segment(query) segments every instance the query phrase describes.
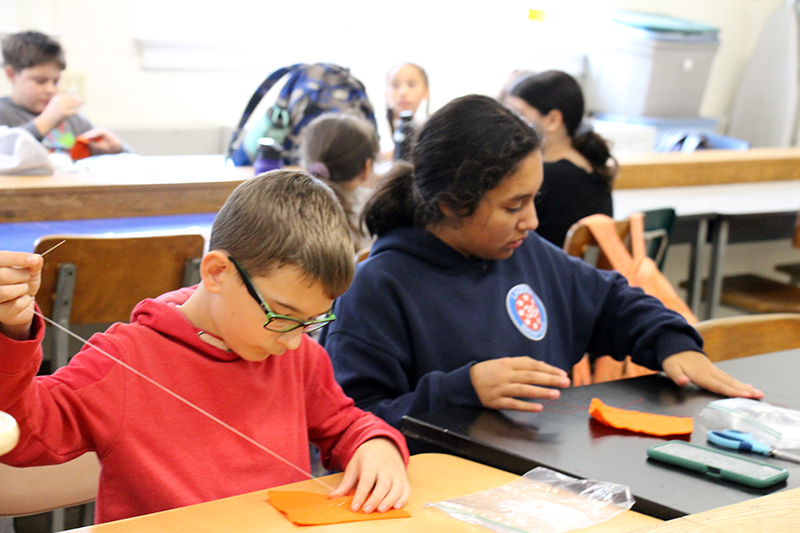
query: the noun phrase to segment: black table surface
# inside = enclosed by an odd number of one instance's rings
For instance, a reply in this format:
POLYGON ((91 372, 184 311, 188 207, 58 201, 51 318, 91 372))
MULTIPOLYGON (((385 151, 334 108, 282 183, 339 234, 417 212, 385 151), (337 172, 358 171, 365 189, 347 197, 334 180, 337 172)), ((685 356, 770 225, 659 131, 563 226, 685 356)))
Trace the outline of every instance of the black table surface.
MULTIPOLYGON (((462 408, 455 408, 404 417, 402 429, 412 447, 432 451, 443 451, 522 475, 536 466, 544 466, 571 476, 620 483, 628 486, 636 500, 633 510, 663 519, 668 519, 721 507, 786 489, 800 487, 800 465, 753 454, 743 456, 784 467, 790 472, 787 481, 766 489, 755 489, 709 477, 648 459, 646 453, 647 447, 670 440, 608 427, 589 417, 588 410, 592 398, 598 398, 608 405, 638 411, 677 416, 696 416, 710 402, 721 397, 691 386, 680 388, 664 375, 654 375, 562 390, 559 400, 543 400, 544 410, 539 413, 462 408)), ((721 362, 718 366, 738 379, 753 385, 765 392, 764 401, 777 406, 800 410, 800 349, 721 362)), ((697 423, 689 441, 707 447, 705 428, 697 423)))

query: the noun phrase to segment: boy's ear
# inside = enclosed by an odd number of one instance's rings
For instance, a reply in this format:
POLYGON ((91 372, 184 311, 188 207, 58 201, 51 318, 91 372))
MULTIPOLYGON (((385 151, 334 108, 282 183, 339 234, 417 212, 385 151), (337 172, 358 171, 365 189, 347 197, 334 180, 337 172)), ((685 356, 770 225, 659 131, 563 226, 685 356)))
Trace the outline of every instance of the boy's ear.
POLYGON ((6 65, 4 68, 5 74, 9 81, 13 83, 16 77, 17 73, 14 68, 10 65, 6 65))
POLYGON ((224 282, 234 273, 233 270, 235 268, 225 252, 217 250, 206 253, 202 260, 200 267, 200 273, 202 282, 207 291, 211 293, 217 293, 224 282))

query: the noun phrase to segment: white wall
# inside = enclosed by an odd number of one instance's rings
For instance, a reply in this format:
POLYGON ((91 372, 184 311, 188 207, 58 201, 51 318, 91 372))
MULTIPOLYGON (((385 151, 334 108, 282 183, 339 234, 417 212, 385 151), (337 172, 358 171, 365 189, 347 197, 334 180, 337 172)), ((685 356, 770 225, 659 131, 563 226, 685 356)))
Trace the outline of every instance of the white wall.
MULTIPOLYGON (((179 126, 205 124, 234 126, 253 90, 272 69, 294 61, 329 61, 347 65, 365 84, 378 114, 383 114, 383 86, 386 69, 395 62, 407 59, 417 61, 429 70, 434 108, 461 94, 477 92, 495 95, 511 69, 551 66, 540 53, 574 49, 579 36, 587 34, 597 22, 598 13, 613 7, 668 14, 719 26, 721 40, 700 114, 725 119, 741 71, 765 18, 782 1, 773 0, 589 0, 587 9, 574 9, 575 0, 505 0, 493 3, 436 2, 413 0, 397 3, 357 0, 339 3, 310 0, 295 2, 228 0, 221 2, 166 0, 0 0, 0 30, 9 31, 32 28, 58 34, 67 52, 68 66, 64 83, 82 84, 86 102, 83 112, 95 122, 117 128, 179 126), (201 36, 243 49, 250 66, 246 71, 144 70, 134 37, 148 20, 176 38, 190 40, 201 36), (564 31, 547 33, 543 24, 527 20, 527 8, 546 7, 546 21, 567 20, 564 31), (303 50, 314 50, 317 56, 301 57, 303 50)), ((0 95, 8 92, 7 80, 1 80, 0 95)))

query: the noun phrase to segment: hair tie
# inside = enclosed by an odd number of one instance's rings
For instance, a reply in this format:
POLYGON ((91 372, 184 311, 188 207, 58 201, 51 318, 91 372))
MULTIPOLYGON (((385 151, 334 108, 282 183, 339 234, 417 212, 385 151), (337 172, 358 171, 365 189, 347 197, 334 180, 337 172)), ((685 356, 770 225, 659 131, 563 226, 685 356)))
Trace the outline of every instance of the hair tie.
POLYGON ((308 172, 315 176, 326 179, 330 179, 330 174, 328 168, 324 163, 320 162, 316 162, 311 164, 308 168, 308 172))

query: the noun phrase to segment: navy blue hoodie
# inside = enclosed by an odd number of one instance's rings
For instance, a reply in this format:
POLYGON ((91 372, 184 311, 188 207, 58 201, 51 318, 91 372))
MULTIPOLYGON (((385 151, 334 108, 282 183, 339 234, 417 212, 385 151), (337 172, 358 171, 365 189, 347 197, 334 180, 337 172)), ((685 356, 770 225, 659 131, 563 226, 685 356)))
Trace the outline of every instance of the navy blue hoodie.
POLYGON ((481 406, 468 372, 473 364, 493 358, 529 356, 568 371, 586 352, 621 359, 630 354, 636 363, 657 370, 668 356, 687 350, 701 351, 702 340, 683 318, 637 288, 630 287, 619 273, 599 270, 568 255, 532 232, 510 258, 498 261, 467 258, 425 230, 401 227, 377 239, 369 259, 360 264, 351 287, 334 305, 337 320, 329 325, 320 340, 331 356, 337 381, 361 409, 369 410, 398 428, 403 415, 457 406, 481 406))

